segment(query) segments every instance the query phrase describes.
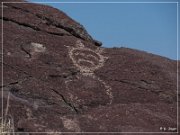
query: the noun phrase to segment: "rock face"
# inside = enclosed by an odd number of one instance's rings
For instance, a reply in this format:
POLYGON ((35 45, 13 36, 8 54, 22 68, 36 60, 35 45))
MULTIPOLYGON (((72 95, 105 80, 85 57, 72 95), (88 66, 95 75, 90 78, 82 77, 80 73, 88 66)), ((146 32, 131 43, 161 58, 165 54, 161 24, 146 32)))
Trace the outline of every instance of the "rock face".
POLYGON ((83 26, 73 20, 61 11, 44 5, 25 3, 3 3, 3 16, 1 15, 1 25, 3 21, 3 55, 0 59, 3 64, 3 80, 1 96, 2 101, 1 108, 3 110, 4 118, 14 122, 14 132, 30 132, 26 134, 34 134, 31 132, 44 132, 45 135, 49 132, 77 132, 72 135, 78 132, 117 132, 126 135, 126 132, 177 132, 177 62, 169 59, 144 52, 125 48, 107 48, 99 47, 101 43, 92 39, 83 26))

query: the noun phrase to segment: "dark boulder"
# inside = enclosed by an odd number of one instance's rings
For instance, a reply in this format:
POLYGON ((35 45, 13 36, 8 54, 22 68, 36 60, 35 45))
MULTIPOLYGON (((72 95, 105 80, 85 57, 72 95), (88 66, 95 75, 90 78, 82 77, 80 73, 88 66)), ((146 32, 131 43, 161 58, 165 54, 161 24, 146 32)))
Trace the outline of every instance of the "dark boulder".
POLYGON ((3 55, 0 59, 3 64, 3 85, 0 86, 3 90, 3 96, 1 95, 3 102, 0 106, 3 111, 4 117, 6 120, 14 121, 14 127, 15 132, 55 132, 85 132, 177 132, 177 82, 177 62, 163 57, 136 50, 125 48, 107 48, 99 47, 101 43, 93 39, 87 32, 84 27, 69 17, 63 12, 48 6, 29 3, 3 3, 3 17, 1 13, 1 25, 3 20, 3 55))

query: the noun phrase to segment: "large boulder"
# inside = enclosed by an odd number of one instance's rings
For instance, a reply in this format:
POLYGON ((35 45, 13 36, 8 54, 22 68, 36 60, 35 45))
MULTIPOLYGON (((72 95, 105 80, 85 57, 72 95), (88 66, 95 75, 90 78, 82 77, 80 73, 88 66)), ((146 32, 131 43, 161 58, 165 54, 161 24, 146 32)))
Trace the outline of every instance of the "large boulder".
POLYGON ((3 53, 0 59, 3 64, 3 74, 3 79, 1 96, 2 102, 0 108, 3 109, 4 122, 11 121, 15 132, 55 132, 87 132, 103 132, 108 134, 117 132, 125 135, 125 132, 177 132, 177 82, 177 61, 140 51, 126 48, 107 48, 99 47, 101 43, 93 39, 87 32, 82 25, 78 23, 69 17, 63 12, 48 6, 38 4, 26 3, 3 3, 3 17, 1 12, 1 25, 3 20, 3 49, 3 53))

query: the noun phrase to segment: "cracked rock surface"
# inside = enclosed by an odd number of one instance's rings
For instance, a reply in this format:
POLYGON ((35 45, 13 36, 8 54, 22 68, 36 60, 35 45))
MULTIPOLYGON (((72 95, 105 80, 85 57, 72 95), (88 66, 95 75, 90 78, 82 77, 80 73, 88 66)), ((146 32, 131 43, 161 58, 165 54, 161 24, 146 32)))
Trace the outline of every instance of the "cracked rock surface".
MULTIPOLYGON (((177 62, 163 57, 136 50, 125 48, 106 48, 100 47, 101 43, 93 39, 87 32, 82 25, 78 23, 69 17, 63 12, 48 6, 29 3, 3 3, 3 16, 1 15, 1 24, 3 18, 3 49, 3 56, 0 60, 3 65, 3 83, 1 83, 1 98, 3 102, 0 106, 5 116, 14 121, 14 128, 15 132, 29 132, 28 134, 35 134, 30 132, 59 132, 77 132, 71 134, 73 135, 79 132, 118 132, 127 135, 123 132, 164 132, 160 127, 171 128, 171 130, 166 130, 165 132, 177 132, 177 82, 177 62), (8 98, 9 98, 8 109, 8 114, 5 114, 8 98)), ((173 133, 165 133, 169 135, 173 133)))

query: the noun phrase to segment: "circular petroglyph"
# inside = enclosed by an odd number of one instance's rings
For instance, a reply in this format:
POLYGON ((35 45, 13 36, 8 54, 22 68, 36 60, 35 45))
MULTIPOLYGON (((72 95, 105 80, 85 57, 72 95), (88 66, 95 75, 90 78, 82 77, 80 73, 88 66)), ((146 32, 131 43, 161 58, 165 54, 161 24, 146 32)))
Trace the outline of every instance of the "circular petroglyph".
POLYGON ((69 55, 74 65, 79 69, 82 76, 88 76, 97 81, 103 85, 105 89, 106 95, 108 95, 109 99, 110 99, 109 103, 111 104, 113 99, 113 95, 111 91, 111 87, 104 81, 98 77, 94 74, 94 71, 104 66, 104 64, 108 57, 103 56, 102 54, 103 50, 102 48, 97 48, 99 49, 93 50, 91 49, 86 47, 81 41, 82 40, 78 40, 75 45, 75 47, 68 47, 69 51, 69 55))
POLYGON ((102 55, 101 56, 101 51, 102 53, 103 49, 92 50, 84 46, 84 45, 79 39, 76 43, 75 47, 70 48, 69 55, 73 62, 76 67, 80 69, 81 73, 93 72, 94 71, 98 69, 103 66, 104 63, 107 58, 102 55))
POLYGON ((69 81, 65 81, 67 91, 68 90, 70 90, 70 92, 68 92, 68 96, 70 100, 70 101, 74 103, 75 107, 83 109, 87 107, 96 107, 100 105, 104 106, 112 102, 112 98, 113 98, 111 91, 111 87, 104 81, 99 78, 98 76, 92 75, 85 75, 81 74, 77 76, 80 77, 69 81))

